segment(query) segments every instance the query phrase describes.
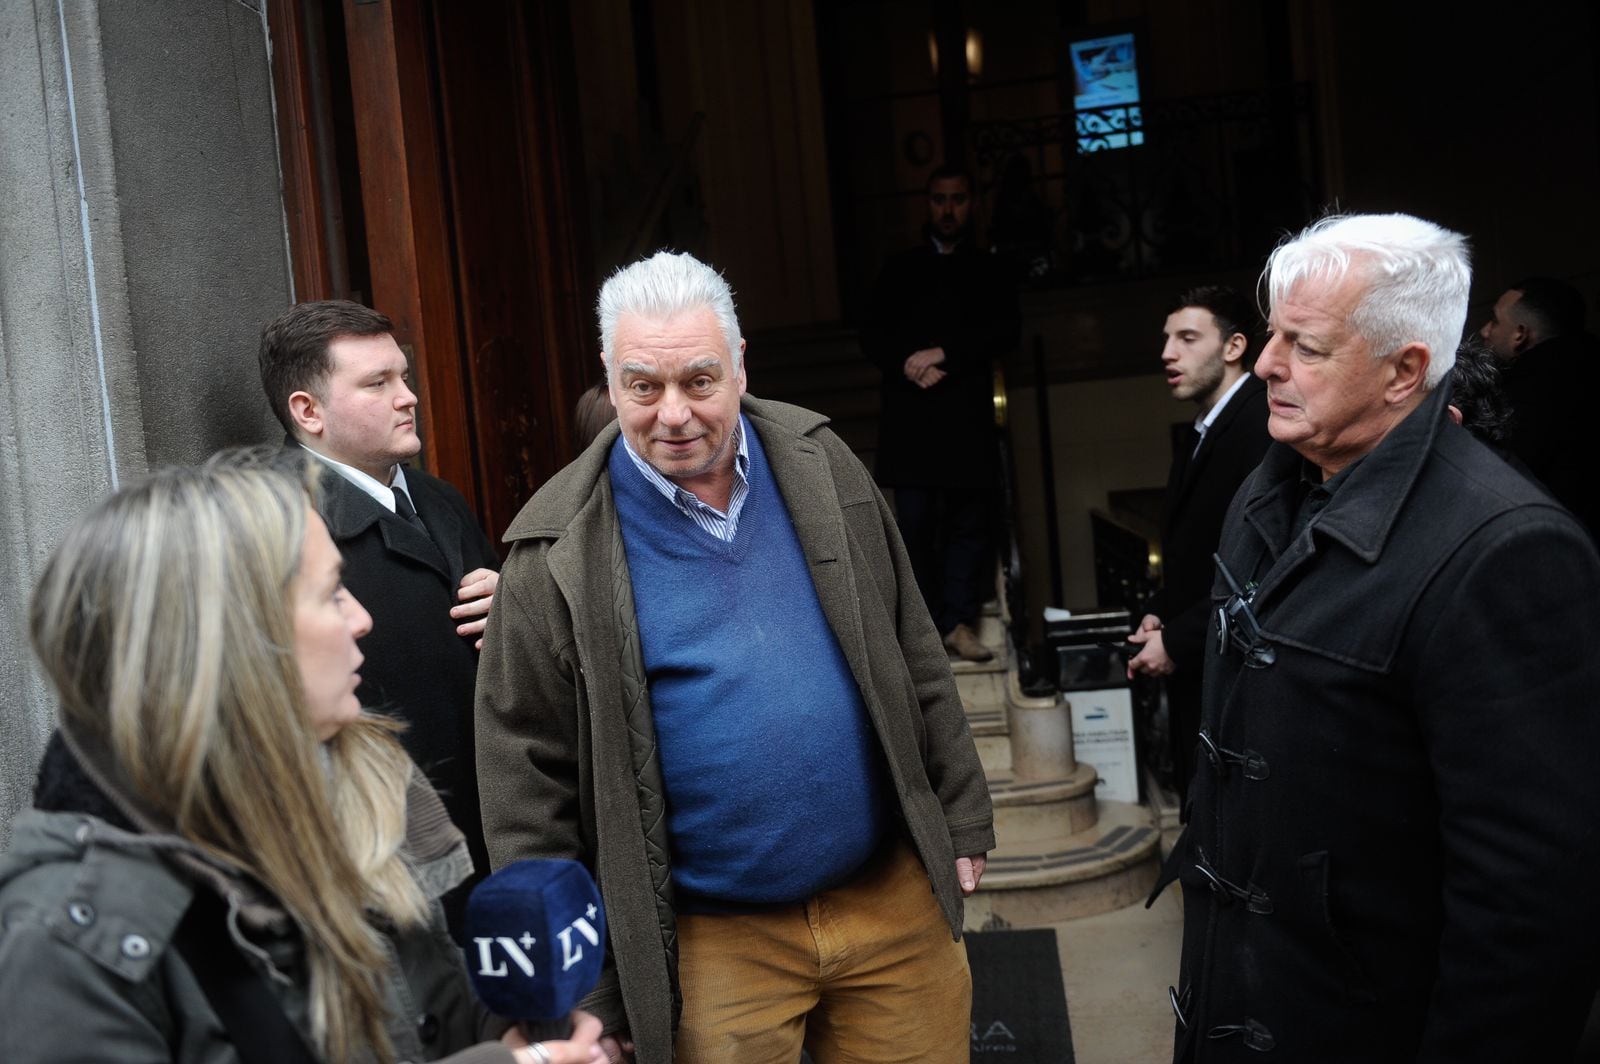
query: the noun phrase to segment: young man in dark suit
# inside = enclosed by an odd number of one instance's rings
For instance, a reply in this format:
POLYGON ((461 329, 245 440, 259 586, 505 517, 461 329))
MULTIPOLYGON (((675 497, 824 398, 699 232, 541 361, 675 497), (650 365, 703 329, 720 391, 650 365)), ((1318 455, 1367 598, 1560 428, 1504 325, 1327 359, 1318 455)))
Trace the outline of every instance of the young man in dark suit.
POLYGON ((324 463, 319 510, 345 560, 344 583, 374 616, 373 631, 359 642, 365 657, 358 694, 362 704, 391 713, 407 724, 400 740, 443 797, 448 813, 466 836, 478 874, 488 871, 479 811, 472 729, 472 710, 479 646, 498 579, 499 558, 461 495, 447 483, 404 464, 422 449, 415 427, 417 397, 411 389, 408 362, 392 336, 393 323, 381 313, 345 300, 299 303, 264 328, 259 355, 263 385, 272 408, 289 433, 288 445, 303 447, 324 463))
POLYGON ((1226 510, 1241 482, 1256 467, 1269 444, 1265 387, 1248 369, 1249 334, 1258 321, 1251 307, 1235 290, 1224 286, 1201 286, 1184 293, 1166 319, 1162 360, 1174 399, 1193 401, 1198 411, 1193 425, 1175 426, 1173 460, 1165 499, 1162 538, 1164 583, 1130 641, 1144 646, 1129 662, 1128 672, 1165 677, 1174 770, 1182 810, 1194 764, 1200 709, 1200 667, 1209 618, 1213 560, 1226 510))

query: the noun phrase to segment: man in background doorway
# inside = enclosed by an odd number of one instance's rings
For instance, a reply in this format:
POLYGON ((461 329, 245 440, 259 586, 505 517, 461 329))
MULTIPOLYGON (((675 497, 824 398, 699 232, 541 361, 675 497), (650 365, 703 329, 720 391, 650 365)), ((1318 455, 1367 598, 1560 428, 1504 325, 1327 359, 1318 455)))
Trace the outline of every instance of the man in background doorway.
POLYGON ((920 589, 949 652, 969 661, 987 661, 993 654, 975 634, 976 619, 993 589, 994 554, 991 525, 998 496, 999 465, 993 406, 994 360, 1017 346, 1020 322, 1015 292, 1002 265, 977 247, 973 238, 971 177, 959 170, 941 166, 932 172, 927 186, 929 218, 922 243, 888 261, 877 283, 862 340, 865 350, 882 372, 882 404, 876 465, 877 482, 893 491, 896 517, 920 589))
POLYGON ((1184 809, 1189 778, 1193 771, 1200 712, 1200 669, 1209 619, 1214 554, 1227 508, 1239 486, 1259 462, 1269 443, 1265 384, 1249 372, 1249 336, 1258 323, 1251 305, 1231 287, 1208 285, 1185 291, 1165 320, 1162 361, 1173 398, 1194 403, 1197 412, 1193 424, 1174 426, 1173 457, 1164 503, 1162 534, 1163 585, 1130 641, 1143 647, 1129 662, 1127 671, 1165 678, 1172 754, 1180 810, 1184 809))

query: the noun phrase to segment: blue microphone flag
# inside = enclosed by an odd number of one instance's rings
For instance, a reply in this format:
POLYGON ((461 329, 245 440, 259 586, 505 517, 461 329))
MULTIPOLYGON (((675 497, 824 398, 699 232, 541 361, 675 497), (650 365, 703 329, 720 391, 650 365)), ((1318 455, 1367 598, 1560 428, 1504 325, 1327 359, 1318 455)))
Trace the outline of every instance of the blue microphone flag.
POLYGON ((468 900, 464 921, 466 966, 478 998, 494 1013, 512 1020, 550 1020, 564 1018, 597 983, 603 959, 606 925, 599 892, 587 870, 579 862, 559 859, 529 859, 506 865, 478 884, 468 900))

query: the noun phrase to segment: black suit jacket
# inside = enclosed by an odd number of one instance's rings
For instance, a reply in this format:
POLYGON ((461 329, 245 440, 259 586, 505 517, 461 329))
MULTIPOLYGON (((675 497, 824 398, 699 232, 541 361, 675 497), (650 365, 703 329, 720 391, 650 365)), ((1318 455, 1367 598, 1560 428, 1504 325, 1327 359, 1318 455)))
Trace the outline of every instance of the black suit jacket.
POLYGON ((990 490, 996 481, 998 465, 993 402, 993 364, 1017 346, 1021 320, 1015 288, 1000 262, 965 243, 948 256, 937 253, 930 242, 891 258, 878 279, 862 334, 863 349, 882 371, 881 405, 875 474, 882 485, 990 490), (903 363, 915 350, 942 346, 946 378, 926 390, 904 378, 903 363))
POLYGON ((1596 538, 1600 538, 1600 491, 1596 491, 1593 464, 1587 450, 1593 438, 1590 410, 1592 398, 1584 384, 1600 364, 1600 347, 1587 335, 1555 337, 1535 345, 1501 370, 1501 390, 1513 414, 1503 448, 1521 462, 1524 470, 1576 516, 1596 538))
POLYGON ((1165 498, 1162 537, 1164 587, 1148 608, 1163 620, 1163 644, 1183 681, 1198 696, 1199 672, 1210 621, 1210 595, 1213 573, 1213 561, 1227 509, 1241 483, 1258 464, 1272 441, 1267 431, 1266 385, 1252 374, 1221 410, 1191 459, 1187 452, 1188 431, 1175 432, 1173 463, 1165 498))
POLYGON ((363 705, 384 711, 406 722, 400 741, 438 790, 453 821, 466 834, 479 873, 488 871, 479 810, 472 725, 477 659, 476 638, 458 636, 448 610, 458 603, 456 592, 463 574, 478 568, 499 569, 499 558, 461 495, 447 483, 408 466, 405 476, 411 499, 428 533, 421 533, 331 468, 322 466, 320 512, 345 560, 344 584, 373 616, 373 630, 359 642, 365 657, 358 696, 363 705))

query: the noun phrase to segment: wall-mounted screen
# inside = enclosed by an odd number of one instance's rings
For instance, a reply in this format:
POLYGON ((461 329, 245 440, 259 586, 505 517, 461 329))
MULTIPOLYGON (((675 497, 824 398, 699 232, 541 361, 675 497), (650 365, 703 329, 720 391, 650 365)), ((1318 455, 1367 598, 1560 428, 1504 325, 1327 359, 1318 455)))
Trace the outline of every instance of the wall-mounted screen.
POLYGON ((1069 48, 1074 84, 1074 103, 1079 154, 1143 144, 1140 87, 1135 36, 1131 31, 1070 41, 1069 48))

